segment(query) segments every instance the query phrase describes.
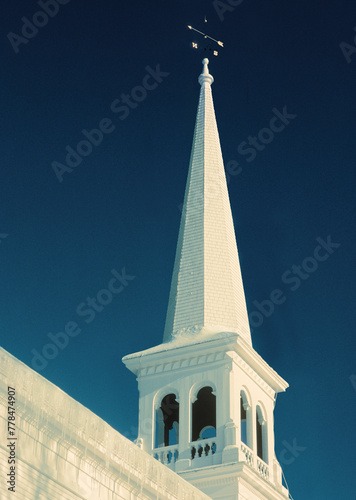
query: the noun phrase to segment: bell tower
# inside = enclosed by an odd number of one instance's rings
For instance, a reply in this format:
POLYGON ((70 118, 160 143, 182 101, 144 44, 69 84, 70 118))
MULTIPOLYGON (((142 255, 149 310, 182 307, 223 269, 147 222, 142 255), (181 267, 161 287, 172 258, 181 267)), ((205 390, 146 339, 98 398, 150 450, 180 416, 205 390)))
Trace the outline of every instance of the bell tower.
POLYGON ((289 385, 253 350, 235 235, 211 90, 211 86, 214 80, 208 69, 208 59, 203 59, 203 73, 198 77, 201 88, 188 175, 162 345, 123 357, 123 363, 137 376, 139 391, 139 434, 137 442, 143 449, 214 499, 237 500, 284 500, 290 496, 282 484, 281 469, 274 452, 274 408, 277 393, 285 391, 289 385))

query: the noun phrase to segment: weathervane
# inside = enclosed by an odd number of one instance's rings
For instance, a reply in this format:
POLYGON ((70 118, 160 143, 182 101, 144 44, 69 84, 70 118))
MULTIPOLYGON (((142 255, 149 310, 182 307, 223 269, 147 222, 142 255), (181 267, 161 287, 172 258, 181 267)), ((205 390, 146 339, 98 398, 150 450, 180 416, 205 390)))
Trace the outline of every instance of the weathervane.
MULTIPOLYGON (((189 25, 188 24, 188 28, 198 33, 204 37, 206 39, 208 39, 216 43, 220 46, 223 47, 223 42, 219 41, 200 31, 196 29, 189 25)), ((207 44, 204 48, 205 51, 209 50, 209 51, 213 53, 214 57, 218 55, 218 51, 211 48, 211 44, 207 44)), ((193 41, 192 44, 192 48, 197 49, 199 48, 198 43, 193 41)), ((204 20, 205 24, 207 21, 206 17, 205 16, 204 20)))

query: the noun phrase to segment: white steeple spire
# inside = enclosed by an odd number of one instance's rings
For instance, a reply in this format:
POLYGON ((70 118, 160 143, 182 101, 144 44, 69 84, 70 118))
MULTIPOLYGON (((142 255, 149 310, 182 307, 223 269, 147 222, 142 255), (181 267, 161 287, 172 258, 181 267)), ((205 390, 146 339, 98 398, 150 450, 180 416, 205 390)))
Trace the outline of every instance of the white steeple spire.
POLYGON ((171 287, 163 342, 167 342, 186 333, 201 334, 199 337, 216 332, 237 332, 251 345, 251 338, 237 248, 220 144, 211 91, 211 85, 214 80, 208 69, 208 59, 203 59, 203 73, 198 77, 201 88, 191 156, 171 287))
POLYGON ((136 375, 139 388, 139 433, 137 442, 143 449, 214 499, 240 500, 244 498, 259 500, 288 500, 288 491, 282 484, 282 472, 274 452, 274 411, 277 393, 285 391, 288 385, 252 348, 239 262, 223 164, 211 93, 213 79, 208 70, 208 59, 203 60, 203 73, 199 76, 201 89, 192 150, 168 308, 163 344, 124 357, 123 362, 136 375))

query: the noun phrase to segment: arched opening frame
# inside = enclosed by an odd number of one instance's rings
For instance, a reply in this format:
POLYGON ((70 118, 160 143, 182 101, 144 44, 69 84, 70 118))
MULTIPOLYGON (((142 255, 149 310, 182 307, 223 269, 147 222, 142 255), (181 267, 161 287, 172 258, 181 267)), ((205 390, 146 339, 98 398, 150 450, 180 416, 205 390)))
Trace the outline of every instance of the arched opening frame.
POLYGON ((214 437, 216 436, 216 396, 213 384, 208 383, 206 384, 200 384, 194 388, 193 395, 191 402, 191 441, 194 442, 202 439, 214 437))
POLYGON ((179 405, 178 392, 168 388, 160 391, 156 395, 154 401, 154 418, 153 441, 153 448, 166 447, 166 446, 177 445, 179 442, 179 405))
POLYGON ((267 423, 266 412, 261 402, 256 405, 256 451, 257 457, 261 459, 268 464, 268 436, 267 423))

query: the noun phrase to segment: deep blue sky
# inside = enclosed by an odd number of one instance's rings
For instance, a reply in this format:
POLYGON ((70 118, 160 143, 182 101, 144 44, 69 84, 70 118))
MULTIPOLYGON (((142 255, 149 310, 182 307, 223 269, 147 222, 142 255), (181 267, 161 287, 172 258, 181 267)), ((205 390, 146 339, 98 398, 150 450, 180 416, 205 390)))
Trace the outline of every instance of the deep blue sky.
POLYGON ((1 319, 1 346, 31 367, 32 349, 40 350, 49 342, 48 334, 61 332, 69 321, 76 321, 82 330, 40 373, 133 440, 136 436, 138 395, 135 378, 120 361, 123 355, 161 343, 180 217, 179 206, 183 199, 198 98, 202 55, 188 48, 194 37, 185 25, 201 27, 226 44, 218 58, 211 57, 210 70, 214 76, 213 93, 225 164, 232 160, 239 162, 240 174, 230 177, 229 186, 249 313, 278 288, 286 299, 253 333, 254 349, 291 385, 286 393, 278 397, 275 413, 276 452, 282 463, 294 499, 355 499, 354 469, 356 390, 355 341, 355 115, 356 52, 345 58, 339 43, 344 42, 354 47, 356 10, 354 1, 340 0, 315 1, 245 0, 220 19, 211 1, 132 2, 73 0, 59 8, 59 12, 15 53, 7 36, 10 31, 20 36, 24 17, 31 19, 40 9, 37 2, 27 0, 3 1, 1 24, 2 91, 1 96, 2 133, 0 197, 1 319), (95 129, 103 118, 110 118, 115 128, 71 173, 65 173, 60 184, 51 166, 53 161, 64 163, 67 145, 75 148, 84 137, 81 131, 95 129), (123 269, 136 278, 88 324, 76 312, 77 307, 109 284, 112 269, 123 269), (169 73, 123 121, 110 108, 112 102, 142 83, 148 65, 154 69, 159 64, 162 71, 169 73), (249 163, 250 155, 238 153, 239 145, 268 125, 275 109, 284 110, 297 116, 249 163), (292 291, 294 282, 287 282, 295 266, 312 256, 320 238, 328 240, 341 245, 292 291), (294 441, 305 450, 292 454, 283 451, 294 441), (205 14, 209 24, 201 23, 205 14))

